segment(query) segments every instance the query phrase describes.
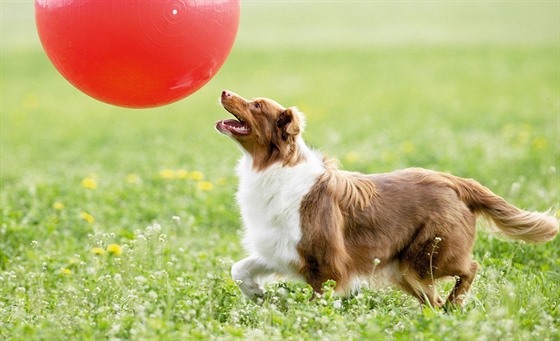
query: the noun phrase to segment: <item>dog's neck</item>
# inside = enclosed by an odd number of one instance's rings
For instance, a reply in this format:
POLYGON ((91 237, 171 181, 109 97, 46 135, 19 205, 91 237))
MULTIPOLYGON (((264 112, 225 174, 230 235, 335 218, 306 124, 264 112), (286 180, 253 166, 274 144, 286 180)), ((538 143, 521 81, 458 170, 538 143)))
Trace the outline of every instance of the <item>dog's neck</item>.
POLYGON ((254 148, 252 152, 248 152, 244 149, 244 158, 249 161, 253 170, 257 172, 266 170, 266 169, 276 165, 280 165, 283 167, 293 167, 299 164, 307 161, 311 158, 322 158, 319 154, 308 147, 301 136, 298 136, 288 143, 276 146, 272 146, 264 148, 254 148))
POLYGON ((263 172, 270 168, 275 168, 282 167, 291 168, 304 163, 311 163, 320 165, 325 169, 323 157, 320 153, 308 147, 301 136, 297 136, 297 138, 288 146, 272 153, 264 154, 256 153, 258 154, 250 153, 242 148, 241 147, 244 155, 241 161, 240 165, 247 169, 251 169, 252 172, 263 172))

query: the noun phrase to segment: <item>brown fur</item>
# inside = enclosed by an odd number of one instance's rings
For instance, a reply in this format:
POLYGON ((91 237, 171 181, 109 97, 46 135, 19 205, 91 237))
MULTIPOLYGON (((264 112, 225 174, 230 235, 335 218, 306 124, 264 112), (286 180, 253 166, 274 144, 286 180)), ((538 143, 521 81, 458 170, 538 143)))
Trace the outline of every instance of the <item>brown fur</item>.
POLYGON ((388 265, 396 265, 400 271, 390 279, 419 300, 434 306, 441 306, 443 302, 435 292, 436 279, 454 276, 457 280, 447 302, 461 305, 470 288, 479 265, 470 259, 475 237, 477 213, 481 213, 493 220, 504 235, 529 242, 542 242, 552 239, 558 231, 558 225, 555 219, 542 214, 518 209, 473 180, 464 179, 443 173, 420 169, 408 169, 387 174, 365 175, 340 171, 331 167, 320 179, 304 200, 301 208, 302 232, 304 236, 298 248, 303 261, 301 270, 315 290, 320 290, 320 286, 311 284, 329 279, 336 279, 338 291, 347 291, 353 276, 368 277, 374 269, 379 270, 388 265), (314 272, 309 275, 307 261, 317 254, 317 249, 328 256, 315 257, 314 272), (324 217, 338 217, 329 221, 324 217), (375 258, 379 260, 379 265, 374 263, 375 258), (364 208, 363 201, 368 203, 364 208))
MULTIPOLYGON (((478 182, 444 173, 415 168, 402 170, 386 174, 367 175, 339 170, 332 161, 325 160, 325 171, 302 201, 300 209, 302 237, 297 247, 301 260, 299 272, 316 292, 321 292, 322 284, 329 279, 337 281, 336 291, 345 292, 351 289, 353 277, 371 277, 373 272, 387 268, 392 281, 421 302, 438 307, 444 305, 437 293, 435 280, 455 276, 456 283, 447 300, 448 304, 463 305, 479 266, 471 257, 476 231, 476 217, 481 214, 493 221, 501 234, 507 237, 534 243, 550 240, 559 232, 557 219, 543 213, 524 211, 511 205, 478 182)), ((299 155, 296 139, 302 130, 302 119, 294 109, 285 109, 274 101, 260 98, 249 102, 229 92, 230 96, 222 97, 223 107, 251 126, 251 135, 233 137, 252 155, 255 169, 262 170, 277 162, 288 168, 304 159, 299 155)))

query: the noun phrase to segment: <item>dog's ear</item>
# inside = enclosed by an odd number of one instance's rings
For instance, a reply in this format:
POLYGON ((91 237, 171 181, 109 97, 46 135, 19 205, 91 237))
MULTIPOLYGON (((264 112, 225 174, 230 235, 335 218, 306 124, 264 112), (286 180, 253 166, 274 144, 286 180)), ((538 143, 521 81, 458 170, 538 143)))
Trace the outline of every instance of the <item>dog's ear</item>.
POLYGON ((290 135, 296 135, 300 133, 303 127, 300 124, 300 118, 299 114, 295 108, 289 108, 282 112, 276 121, 276 125, 282 132, 282 137, 285 141, 290 135))

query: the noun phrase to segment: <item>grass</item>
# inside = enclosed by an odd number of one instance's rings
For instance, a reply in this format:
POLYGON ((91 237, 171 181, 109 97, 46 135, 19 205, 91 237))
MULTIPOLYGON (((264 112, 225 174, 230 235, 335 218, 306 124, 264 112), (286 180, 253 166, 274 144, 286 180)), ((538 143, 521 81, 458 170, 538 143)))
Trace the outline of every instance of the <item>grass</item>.
POLYGON ((131 110, 104 105, 80 93, 64 81, 48 62, 33 31, 32 2, 2 2, 1 99, 0 338, 9 340, 48 339, 270 339, 560 340, 560 240, 537 246, 498 240, 481 229, 473 255, 482 266, 466 310, 448 314, 420 307, 415 300, 392 288, 366 290, 354 297, 342 298, 332 295, 332 283, 326 283, 326 296, 310 302, 311 291, 305 284, 290 282, 271 285, 265 300, 257 304, 245 300, 229 277, 230 266, 245 255, 240 244, 241 226, 233 197, 237 183, 233 171, 239 153, 234 144, 213 131, 213 122, 227 115, 216 102, 224 87, 248 97, 267 96, 308 113, 307 142, 340 159, 344 168, 368 172, 381 172, 411 166, 426 167, 475 178, 520 207, 540 211, 559 204, 560 132, 558 3, 549 2, 439 3, 297 2, 245 3, 238 40, 225 66, 208 85, 182 102, 151 110, 131 110))

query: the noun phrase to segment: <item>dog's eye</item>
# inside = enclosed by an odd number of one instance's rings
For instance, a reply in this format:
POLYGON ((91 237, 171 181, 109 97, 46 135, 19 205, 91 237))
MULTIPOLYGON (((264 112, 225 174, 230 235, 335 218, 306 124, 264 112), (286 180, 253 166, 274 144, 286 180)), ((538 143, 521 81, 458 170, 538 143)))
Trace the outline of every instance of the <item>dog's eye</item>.
POLYGON ((255 108, 259 109, 261 107, 260 103, 256 102, 255 101, 254 106, 255 108))

